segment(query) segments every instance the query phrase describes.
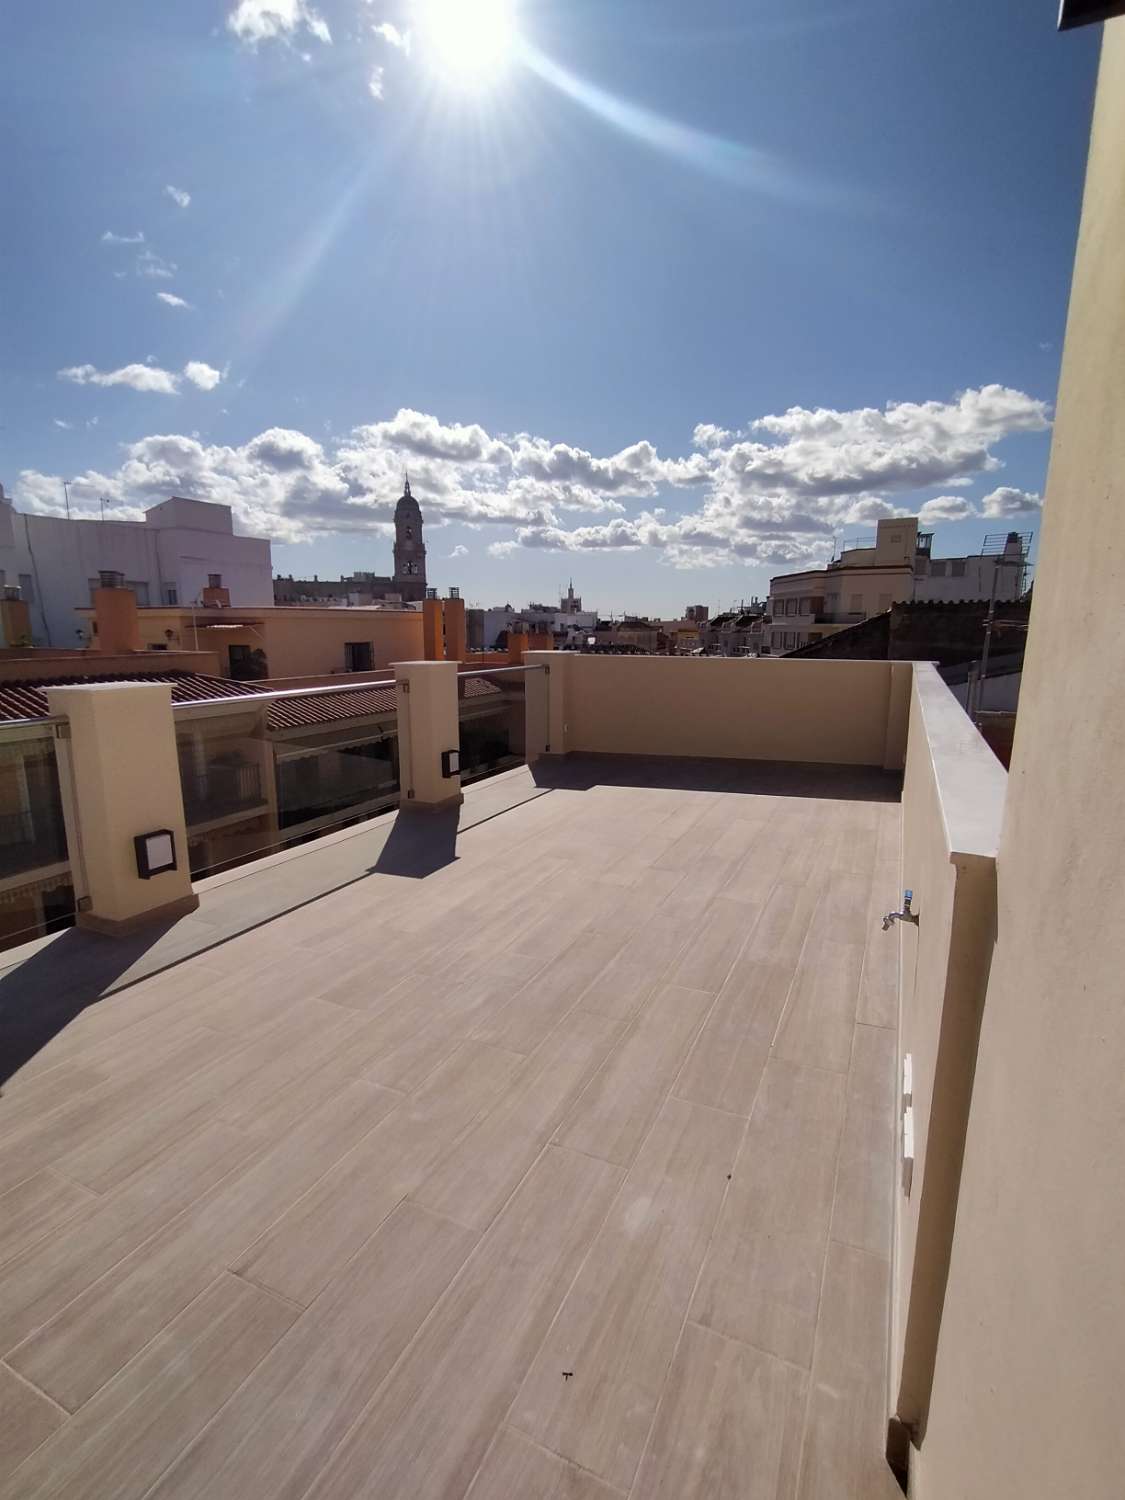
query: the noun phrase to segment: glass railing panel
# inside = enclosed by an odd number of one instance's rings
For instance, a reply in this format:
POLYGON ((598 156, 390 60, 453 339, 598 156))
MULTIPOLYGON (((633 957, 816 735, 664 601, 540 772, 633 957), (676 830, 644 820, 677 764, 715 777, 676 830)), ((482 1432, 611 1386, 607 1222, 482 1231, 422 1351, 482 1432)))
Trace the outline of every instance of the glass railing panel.
POLYGON ((461 780, 464 785, 521 765, 525 762, 526 674, 535 668, 507 667, 458 674, 458 700, 461 780))
POLYGON ((0 725, 0 948, 7 948, 68 925, 73 919, 75 905, 64 816, 54 724, 48 721, 31 724, 0 725))
POLYGON ((396 702, 393 682, 347 686, 324 693, 285 694, 251 703, 178 706, 174 712, 192 875, 199 878, 388 811, 399 803, 399 781, 396 702))

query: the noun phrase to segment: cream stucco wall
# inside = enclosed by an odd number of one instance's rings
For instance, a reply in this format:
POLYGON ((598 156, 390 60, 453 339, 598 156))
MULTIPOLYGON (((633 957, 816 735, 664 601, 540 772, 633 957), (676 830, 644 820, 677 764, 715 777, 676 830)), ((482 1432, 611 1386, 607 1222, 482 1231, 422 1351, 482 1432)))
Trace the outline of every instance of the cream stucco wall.
POLYGON ((956 1224, 927 1431, 915 1467, 919 1494, 975 1500, 1118 1496, 1125 1486, 1121 1394, 1125 1386, 1125 1085, 1125 885, 1122 881, 1122 830, 1125 826, 1125 702, 1118 665, 1125 628, 1125 86, 1125 19, 1107 22, 1046 496, 1046 508, 998 869, 997 939, 983 1017, 956 1224))
POLYGON ((604 656, 557 653, 546 658, 552 670, 549 700, 562 721, 550 725, 552 753, 579 752, 759 759, 901 767, 905 734, 905 705, 909 689, 910 665, 885 662, 604 656))
POLYGON ((919 925, 897 924, 901 955, 899 1078, 907 1055, 911 1061, 914 1158, 908 1193, 901 1170, 902 1114, 899 1119, 899 1167, 896 1194, 889 1403, 899 1422, 918 1438, 924 1432, 956 1209, 958 1180, 972 1085, 975 1051, 995 933, 995 865, 1008 776, 930 663, 914 666, 903 796, 902 884, 912 890, 919 925))

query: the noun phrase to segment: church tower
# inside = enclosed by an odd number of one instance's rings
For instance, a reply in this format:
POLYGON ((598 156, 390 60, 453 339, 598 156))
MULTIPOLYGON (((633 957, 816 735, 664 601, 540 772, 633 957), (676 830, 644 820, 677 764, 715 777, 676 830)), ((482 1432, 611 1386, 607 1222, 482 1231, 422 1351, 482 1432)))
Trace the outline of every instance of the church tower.
POLYGON ((417 500, 412 496, 408 476, 404 481, 404 491, 395 509, 394 579, 395 591, 401 594, 404 602, 420 601, 425 597, 426 581, 426 549, 422 539, 423 531, 422 515, 417 500))

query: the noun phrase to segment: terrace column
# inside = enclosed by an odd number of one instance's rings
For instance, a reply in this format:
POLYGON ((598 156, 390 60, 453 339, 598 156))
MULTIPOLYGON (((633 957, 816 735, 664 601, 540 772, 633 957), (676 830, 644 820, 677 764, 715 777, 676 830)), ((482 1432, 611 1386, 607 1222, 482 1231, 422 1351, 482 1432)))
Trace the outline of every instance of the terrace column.
POLYGON ((458 662, 424 661, 394 664, 397 698, 401 801, 402 810, 444 811, 463 802, 459 764, 458 662))
POLYGON ((157 683, 100 683, 49 688, 46 693, 50 715, 67 718, 69 774, 61 777, 80 926, 111 935, 124 935, 152 921, 173 919, 194 910, 199 904, 191 885, 183 801, 169 685, 157 683))

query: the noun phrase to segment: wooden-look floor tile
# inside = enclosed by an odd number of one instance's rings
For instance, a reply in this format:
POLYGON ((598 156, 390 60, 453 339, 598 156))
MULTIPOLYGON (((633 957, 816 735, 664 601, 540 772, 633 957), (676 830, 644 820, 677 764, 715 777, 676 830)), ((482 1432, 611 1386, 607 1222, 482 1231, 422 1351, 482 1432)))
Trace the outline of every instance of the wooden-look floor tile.
POLYGON ((660 975, 652 966, 613 960, 584 992, 577 1009, 623 1023, 633 1018, 650 1000, 657 987, 660 975))
POLYGON ((808 1377, 806 1372, 761 1351, 688 1322, 677 1352, 633 1492, 647 1500, 793 1500, 799 1462, 808 1377))
POLYGON ((122 1374, 53 1435, 0 1488, 1 1500, 140 1500, 156 1477, 211 1418, 294 1321, 296 1312, 276 1299, 225 1274, 205 1290, 122 1374))
POLYGON ((0 1485, 66 1421, 68 1414, 0 1363, 0 1485))
POLYGON ((715 1000, 709 992, 663 984, 645 1008, 625 1038, 594 1077, 556 1134, 556 1142, 621 1165, 629 1165, 647 1134, 701 1024, 715 1000))
POLYGON ((814 933, 804 947, 774 1043, 775 1055, 794 1063, 845 1073, 849 1066, 863 952, 862 944, 822 940, 814 933))
POLYGON ((306 1306, 362 1245, 402 1198, 419 1185, 439 1160, 503 1094, 522 1063, 521 1056, 469 1041, 430 1076, 423 1088, 388 1115, 286 1212, 277 1214, 272 1227, 231 1264, 252 1281, 306 1306))
POLYGON ((625 1490, 632 1482, 745 1126, 739 1118, 671 1099, 666 1102, 513 1405, 509 1421, 545 1447, 625 1490))
POLYGON ((502 1427, 466 1496, 466 1500, 621 1500, 622 1492, 607 1485, 588 1472, 545 1450, 521 1433, 509 1427, 502 1427))
POLYGON ((0 1267, 75 1216, 83 1207, 97 1201, 96 1194, 46 1168, 0 1196, 0 1267))
POLYGON ((761 910, 757 903, 732 900, 719 895, 707 908, 702 920, 692 933, 679 956, 668 972, 668 981, 679 986, 718 993, 739 954, 751 937, 761 910))
POLYGON ((439 1165, 412 1194, 413 1200, 483 1232, 528 1170, 563 1115, 620 1036, 623 1024, 576 1011, 553 1032, 520 1069, 504 1097, 445 1155, 439 1165))
POLYGON ((779 1019, 783 1012, 795 966, 742 957, 735 964, 695 1042, 675 1085, 675 1095, 690 1101, 750 1116, 779 1019))
POLYGON ((14 1367, 72 1411, 84 1403, 262 1233, 287 1207, 303 1195, 347 1150, 361 1140, 400 1099, 365 1083, 353 1083, 241 1170, 234 1173, 114 1267, 7 1356, 14 1367))
POLYGON ((844 1077, 772 1059, 767 1068, 728 1195, 693 1300, 691 1317, 704 1325, 807 1368, 811 1364, 822 1269, 830 1219, 838 1147, 844 1112, 844 1077))
POLYGON ((310 1490, 308 1500, 338 1500, 365 1495, 431 1500, 465 1493, 620 1184, 620 1170, 582 1155, 549 1147, 474 1252, 376 1398, 310 1490))
POLYGON ((805 1441, 798 1492, 799 1500, 901 1500, 901 1492, 885 1460, 886 1420, 885 1362, 889 1297, 889 1266, 885 1259, 830 1241, 825 1271, 823 1297, 809 1398, 805 1441))
POLYGON ((585 991, 617 956, 622 946, 622 938, 589 931, 581 933, 555 962, 520 989, 509 1003, 474 1031, 475 1039, 518 1052, 530 1053, 580 1000, 585 991))
POLYGON ((364 1408, 477 1241, 476 1234, 413 1205, 402 1204, 334 1282, 286 1334, 151 1493, 150 1500, 223 1500, 233 1496, 268 1496, 270 1500, 299 1500, 364 1408))
POLYGON ((833 1238, 886 1258, 890 1258, 895 1180, 896 1058, 896 1039, 893 1031, 857 1024, 847 1088, 846 1118, 841 1142, 831 1231, 833 1238))

